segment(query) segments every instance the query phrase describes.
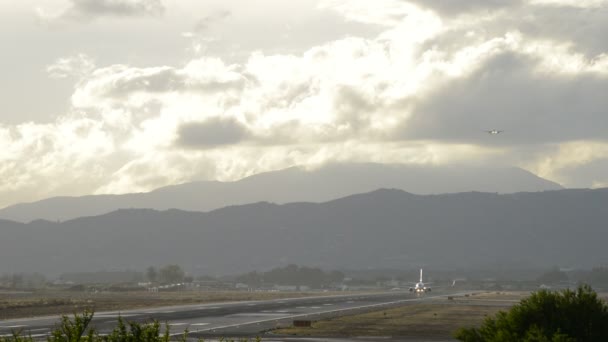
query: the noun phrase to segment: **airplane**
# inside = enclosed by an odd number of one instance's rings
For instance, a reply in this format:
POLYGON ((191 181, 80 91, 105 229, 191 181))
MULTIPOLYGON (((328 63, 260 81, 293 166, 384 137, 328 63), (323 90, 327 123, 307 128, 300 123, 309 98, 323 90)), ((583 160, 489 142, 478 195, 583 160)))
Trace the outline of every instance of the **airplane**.
POLYGON ((409 290, 410 292, 421 293, 431 292, 431 287, 426 285, 430 285, 430 283, 425 284, 423 281, 423 269, 420 269, 420 280, 413 286, 415 287, 410 287, 409 290))
POLYGON ((486 130, 485 132, 491 135, 497 135, 504 132, 503 130, 498 130, 495 129, 491 130, 486 130))

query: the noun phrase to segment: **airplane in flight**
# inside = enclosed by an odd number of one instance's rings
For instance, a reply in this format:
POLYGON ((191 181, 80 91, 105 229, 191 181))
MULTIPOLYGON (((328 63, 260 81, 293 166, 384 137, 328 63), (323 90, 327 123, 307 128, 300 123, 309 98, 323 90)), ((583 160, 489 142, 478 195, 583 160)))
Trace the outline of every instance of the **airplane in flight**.
POLYGON ((429 285, 432 283, 427 283, 426 285, 423 281, 423 269, 420 269, 420 277, 419 282, 418 282, 413 286, 415 287, 410 287, 409 290, 410 292, 421 293, 431 292, 431 288, 429 285))
POLYGON ((491 130, 486 130, 485 132, 491 135, 497 135, 504 132, 503 130, 498 130, 495 129, 491 130))

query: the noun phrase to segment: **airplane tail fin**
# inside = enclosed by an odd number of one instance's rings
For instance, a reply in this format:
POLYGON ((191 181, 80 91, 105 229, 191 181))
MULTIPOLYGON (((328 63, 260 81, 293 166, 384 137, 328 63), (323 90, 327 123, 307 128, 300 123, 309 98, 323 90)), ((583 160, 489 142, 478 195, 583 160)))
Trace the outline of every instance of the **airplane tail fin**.
POLYGON ((423 269, 420 269, 420 282, 424 281, 422 280, 423 276, 423 269))

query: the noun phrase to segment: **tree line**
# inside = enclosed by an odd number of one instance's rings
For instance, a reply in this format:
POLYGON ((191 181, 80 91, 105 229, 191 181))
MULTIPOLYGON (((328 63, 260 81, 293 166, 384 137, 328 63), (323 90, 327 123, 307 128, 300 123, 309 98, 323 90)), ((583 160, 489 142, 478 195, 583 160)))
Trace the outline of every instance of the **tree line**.
POLYGON ((266 272, 251 272, 241 276, 237 277, 236 281, 253 286, 261 286, 265 284, 289 285, 302 286, 307 286, 313 288, 321 288, 332 284, 342 282, 344 278, 344 274, 338 271, 326 272, 318 268, 313 268, 291 264, 281 268, 276 268, 266 272))

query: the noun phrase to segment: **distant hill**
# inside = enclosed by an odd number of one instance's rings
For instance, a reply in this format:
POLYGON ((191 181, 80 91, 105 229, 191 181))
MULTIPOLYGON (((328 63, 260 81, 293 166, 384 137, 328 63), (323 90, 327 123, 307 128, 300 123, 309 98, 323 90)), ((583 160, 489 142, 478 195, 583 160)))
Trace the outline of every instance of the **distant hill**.
POLYGON ((32 203, 14 205, 0 210, 0 218, 24 222, 40 219, 62 221, 84 216, 99 215, 123 208, 149 208, 159 210, 165 210, 173 208, 192 211, 208 211, 227 206, 266 201, 276 203, 286 203, 298 201, 323 202, 353 194, 367 192, 382 188, 395 188, 418 194, 433 194, 472 191, 507 193, 527 191, 540 191, 561 189, 560 185, 538 177, 526 171, 516 168, 423 167, 417 166, 373 164, 332 164, 310 171, 296 167, 278 171, 258 174, 235 182, 204 181, 166 187, 147 193, 119 195, 104 195, 77 197, 56 197, 32 203))
POLYGON ((108 270, 142 270, 151 265, 181 264, 190 273, 215 275, 267 269, 291 263, 332 269, 411 268, 417 267, 466 269, 491 265, 548 268, 557 265, 573 267, 589 267, 607 264, 608 218, 608 189, 592 190, 566 190, 531 193, 501 194, 476 192, 441 195, 416 195, 397 190, 381 190, 347 197, 324 203, 296 203, 281 205, 262 203, 229 207, 205 213, 170 210, 161 212, 148 209, 121 210, 100 216, 81 218, 61 223, 37 221, 27 224, 0 220, 0 271, 5 272, 39 272, 55 274, 66 272, 108 270))

